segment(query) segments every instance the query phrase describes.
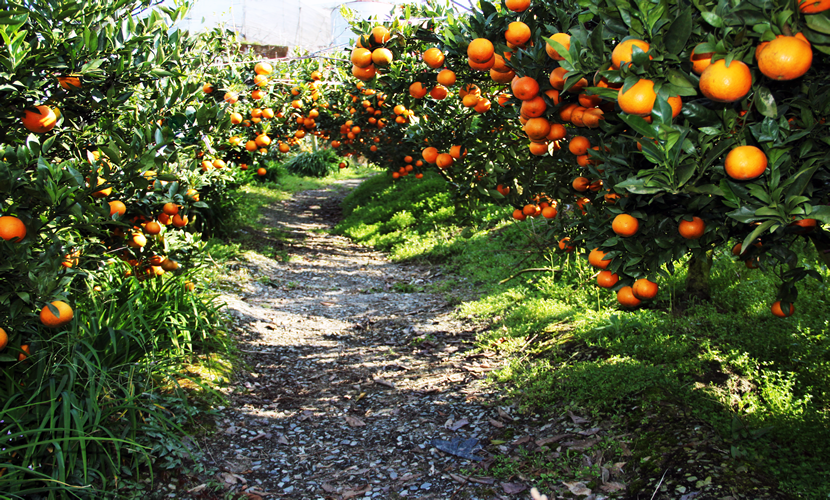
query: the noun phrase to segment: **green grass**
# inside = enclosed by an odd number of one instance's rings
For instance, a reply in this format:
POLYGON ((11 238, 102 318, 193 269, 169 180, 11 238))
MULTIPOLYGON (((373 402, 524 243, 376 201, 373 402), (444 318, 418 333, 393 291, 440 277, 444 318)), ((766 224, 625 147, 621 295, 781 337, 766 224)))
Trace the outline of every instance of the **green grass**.
MULTIPOLYGON (((726 248, 716 253, 711 276, 712 302, 690 303, 684 295, 684 270, 660 282, 659 301, 634 311, 620 310, 614 294, 594 286, 593 271, 583 257, 563 253, 544 240, 546 223, 535 219, 519 223, 506 219, 509 209, 484 205, 470 209, 454 204, 440 177, 427 175, 422 181, 407 178, 393 182, 386 176, 375 176, 350 195, 343 204, 347 218, 337 227, 340 233, 388 252, 393 260, 425 260, 443 264, 458 276, 453 282, 441 284, 434 291, 465 296, 458 313, 469 318, 491 318, 493 326, 479 336, 480 347, 505 351, 511 362, 494 375, 496 382, 527 407, 537 410, 564 404, 599 414, 624 414, 631 405, 666 403, 689 405, 695 414, 718 429, 730 444, 733 458, 745 460, 777 478, 782 488, 801 498, 826 498, 830 492, 828 411, 830 407, 830 330, 828 269, 815 264, 825 282, 808 279, 800 283, 796 316, 779 320, 768 311, 778 285, 774 278, 734 262, 726 248), (516 274, 524 268, 547 268, 555 271, 516 274)), ((807 262, 817 262, 811 245, 798 249, 807 262)))

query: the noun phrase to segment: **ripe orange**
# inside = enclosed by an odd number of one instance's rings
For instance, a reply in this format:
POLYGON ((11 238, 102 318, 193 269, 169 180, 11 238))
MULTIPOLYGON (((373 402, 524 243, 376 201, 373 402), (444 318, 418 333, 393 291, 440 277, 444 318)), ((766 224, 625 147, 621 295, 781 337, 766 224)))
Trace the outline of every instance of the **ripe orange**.
POLYGON ((154 235, 161 233, 161 225, 157 222, 151 221, 144 224, 144 230, 147 234, 154 235))
POLYGON ((372 52, 371 56, 372 62, 376 65, 381 67, 385 67, 389 66, 392 62, 394 58, 393 53, 389 49, 383 48, 377 48, 372 52))
POLYGON ((639 223, 637 219, 627 214, 619 214, 614 219, 612 223, 612 230, 618 235, 625 237, 633 236, 638 231, 639 223))
POLYGON ((426 162, 431 164, 435 164, 437 160, 439 153, 436 147, 426 147, 422 152, 422 156, 426 162))
POLYGON ((508 9, 514 12, 524 12, 530 5, 530 0, 506 0, 505 5, 508 9))
MULTIPOLYGON (((263 75, 256 75, 253 80, 254 84, 259 87, 265 87, 268 83, 268 78, 263 75)), ((261 99, 264 93, 258 89, 253 92, 257 92, 256 94, 252 93, 252 98, 257 99, 261 99), (260 97, 254 97, 255 95, 260 97)))
POLYGON ((558 213, 558 212, 556 208, 552 206, 548 206, 548 207, 543 208, 541 214, 544 218, 550 219, 555 218, 558 213))
POLYGON ((540 89, 539 84, 536 80, 531 77, 528 76, 517 78, 512 82, 512 91, 514 96, 523 101, 532 99, 538 95, 540 89))
POLYGON ((52 130, 55 126, 57 121, 57 117, 53 109, 48 106, 42 105, 36 107, 36 111, 25 110, 22 122, 24 127, 31 132, 36 133, 46 133, 52 130))
MULTIPOLYGON (((459 145, 455 145, 451 147, 449 155, 456 159, 460 159, 467 155, 467 149, 459 145)), ((411 162, 411 156, 410 159, 411 162)))
POLYGON ((179 266, 178 263, 168 258, 166 258, 161 262, 160 267, 161 265, 162 269, 169 272, 178 269, 179 266))
POLYGON ((60 86, 66 90, 74 89, 78 89, 83 88, 79 77, 70 75, 68 76, 57 76, 60 86))
POLYGON ((259 168, 258 168, 256 172, 258 176, 263 176, 267 173, 265 168, 261 167, 259 168))
POLYGON ((256 64, 254 70, 255 74, 260 75, 268 75, 272 73, 273 69, 272 64, 265 62, 261 62, 256 64))
POLYGON ((8 344, 8 340, 9 340, 7 332, 2 328, 0 328, 0 351, 4 350, 8 344))
POLYGON ((589 179, 580 176, 574 179, 572 183, 572 187, 577 191, 582 192, 587 191, 590 184, 589 179))
POLYGON ((386 43, 390 38, 390 31, 383 26, 378 26, 373 28, 371 34, 375 44, 381 44, 386 43))
POLYGON ((531 153, 536 156, 543 156, 549 153, 549 143, 546 141, 535 142, 531 141, 528 146, 531 153))
POLYGON ((124 215, 126 212, 126 207, 124 203, 118 200, 114 200, 109 202, 110 212, 111 217, 117 214, 119 217, 124 215))
POLYGON ((493 59, 494 53, 494 47, 492 43, 485 38, 478 38, 471 41, 467 49, 467 55, 471 61, 481 64, 493 59))
POLYGON ((711 64, 711 58, 715 54, 711 52, 696 54, 694 48, 689 59, 692 63, 692 68, 693 72, 699 75, 711 64))
POLYGON ((517 220, 522 221, 526 219, 526 217, 522 209, 515 209, 512 215, 515 220, 517 220))
POLYGON ((552 141, 557 141, 563 139, 567 137, 567 131, 564 126, 558 123, 553 123, 555 124, 551 124, 551 129, 549 133, 546 138, 552 141))
POLYGON ((479 71, 487 71, 491 69, 495 64, 495 56, 482 63, 479 63, 468 58, 468 65, 473 69, 479 71))
POLYGON ((254 152, 259 148, 254 140, 248 140, 245 145, 245 149, 250 152, 254 152))
POLYGON ((632 288, 633 293, 636 298, 643 300, 649 300, 655 298, 658 292, 658 286, 656 283, 652 282, 645 278, 636 280, 632 288))
POLYGON ((146 246, 147 240, 143 234, 139 233, 132 233, 126 245, 132 248, 142 248, 146 246))
POLYGON ((410 85, 409 90, 411 96, 417 99, 423 98, 428 92, 421 82, 415 82, 410 85))
POLYGON ((641 304, 641 300, 636 297, 631 286, 623 286, 617 293, 617 299, 619 303, 623 306, 628 307, 636 307, 641 304))
POLYGON ((509 23, 505 36, 506 41, 517 46, 522 46, 530 40, 531 36, 531 31, 527 24, 519 21, 509 23))
POLYGON ((755 179, 761 175, 766 171, 768 164, 768 160, 763 151, 754 146, 748 145, 733 148, 727 155, 724 162, 724 167, 727 174, 734 179, 744 181, 755 179))
POLYGON ((227 92, 224 96, 224 101, 229 103, 232 104, 236 103, 238 101, 239 97, 238 93, 234 92, 227 92))
POLYGON ((805 74, 811 66, 813 58, 812 50, 809 44, 793 36, 782 36, 771 41, 761 50, 757 57, 758 69, 766 76, 772 79, 781 81, 795 79, 805 74))
MULTIPOLYGON (((612 54, 611 69, 619 69, 623 63, 630 63, 633 55, 633 47, 637 47, 647 53, 651 45, 644 41, 639 39, 629 39, 621 42, 613 49, 612 54)), ((650 60, 653 57, 649 56, 650 60)))
POLYGON ((0 216, 0 238, 7 241, 17 242, 25 238, 27 231, 25 226, 19 218, 12 216, 0 216))
POLYGON ((549 133, 550 133, 551 125, 545 117, 529 118, 523 127, 523 130, 530 139, 538 141, 545 140, 549 133))
POLYGON ((448 89, 442 85, 438 84, 430 90, 430 96, 434 99, 438 100, 442 100, 447 97, 448 93, 448 89))
POLYGON ((74 314, 73 310, 69 305, 62 301, 54 301, 50 303, 58 310, 58 316, 54 315, 48 306, 43 307, 39 314, 42 324, 50 328, 59 328, 69 323, 73 318, 74 314))
POLYGON ((788 315, 782 308, 781 301, 776 301, 771 307, 771 311, 775 316, 783 318, 791 316, 795 313, 794 304, 790 303, 789 311, 788 315))
POLYGON ((679 221, 678 230, 681 236, 686 239, 698 239, 703 235, 706 227, 705 223, 701 218, 694 216, 692 221, 683 220, 679 221))
POLYGON ((438 73, 437 78, 438 83, 445 86, 449 86, 453 85, 456 81, 456 75, 453 71, 448 69, 444 69, 438 73))
POLYGON ((177 214, 173 216, 172 221, 172 225, 176 227, 183 227, 187 225, 188 221, 188 220, 187 216, 183 217, 179 214, 177 214))
POLYGON ((582 155, 586 154, 591 145, 589 140, 583 136, 574 136, 569 142, 569 151, 573 154, 578 155, 582 155))
POLYGON ((569 244, 567 243, 571 240, 570 239, 569 237, 565 237, 559 241, 558 245, 560 249, 566 252, 572 252, 575 250, 575 246, 569 244))
POLYGON ((614 286, 619 280, 619 276, 615 273, 608 270, 603 270, 598 274, 597 278, 597 282, 598 286, 605 288, 610 288, 614 286))
POLYGON ((214 91, 214 87, 209 83, 204 83, 202 90, 205 94, 209 94, 213 92, 214 91))
POLYGON ((618 93, 618 102, 622 111, 631 114, 642 116, 646 116, 650 114, 653 108, 656 97, 654 90, 654 81, 646 79, 641 79, 624 93, 622 87, 618 93))
POLYGON ((424 62, 431 68, 436 69, 442 66, 445 60, 445 57, 441 50, 433 47, 425 51, 422 57, 424 62))
POLYGON ((741 61, 735 60, 727 67, 725 60, 721 59, 709 65, 700 76, 699 88, 703 95, 713 101, 720 102, 734 102, 740 100, 749 93, 752 85, 752 77, 749 67, 741 61))
POLYGON ((19 362, 23 362, 31 353, 30 348, 28 344, 25 344, 20 346, 20 348, 23 352, 18 355, 18 360, 19 362))
POLYGON ((799 9, 802 13, 809 14, 813 14, 822 12, 830 9, 830 0, 799 0, 799 9))
POLYGON ((807 233, 815 230, 818 225, 818 221, 816 219, 806 218, 791 222, 790 226, 800 227, 797 232, 801 234, 807 233))
POLYGON ((538 95, 533 98, 528 100, 524 100, 520 109, 521 114, 528 118, 533 118, 542 116, 547 109, 547 105, 544 99, 541 95, 538 95))
MULTIPOLYGON (((266 147, 270 145, 272 141, 268 135, 264 134, 259 134, 255 139, 255 144, 259 147, 266 147)), ((215 161, 214 163, 214 167, 220 168, 215 161)))
POLYGON ((367 81, 374 77, 376 73, 376 69, 375 66, 370 64, 368 67, 362 68, 355 66, 352 67, 352 75, 357 78, 363 81, 367 81))
POLYGON ((443 169, 449 167, 453 164, 454 160, 450 154, 446 153, 441 153, 437 155, 435 162, 438 167, 443 169))
POLYGON ((557 90, 563 90, 565 83, 564 75, 568 72, 565 68, 561 67, 553 69, 549 77, 549 80, 552 87, 557 90))
POLYGON ((220 169, 225 167, 227 166, 224 160, 219 159, 215 159, 212 164, 214 168, 220 169))
POLYGON ((604 260, 607 253, 597 248, 595 248, 589 253, 588 260, 591 265, 600 269, 606 269, 611 263, 612 259, 604 260))
MULTIPOLYGON (((566 33, 556 33, 548 37, 553 41, 558 43, 568 50, 570 49, 570 40, 571 36, 566 33)), ((549 57, 555 60, 559 61, 564 60, 564 57, 559 54, 549 43, 546 43, 546 52, 549 57)))
POLYGON ((522 209, 522 213, 527 216, 535 216, 538 211, 539 213, 539 209, 537 205, 533 204, 526 204, 522 209))

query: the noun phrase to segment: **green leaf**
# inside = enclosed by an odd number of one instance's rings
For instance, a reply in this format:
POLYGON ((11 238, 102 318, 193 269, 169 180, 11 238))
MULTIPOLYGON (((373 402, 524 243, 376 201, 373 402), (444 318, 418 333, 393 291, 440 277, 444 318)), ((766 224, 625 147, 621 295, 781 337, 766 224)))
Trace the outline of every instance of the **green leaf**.
POLYGON ((692 8, 685 8, 681 13, 671 24, 668 29, 664 41, 667 53, 678 55, 684 49, 686 45, 692 30, 692 8))
POLYGON ((775 118, 778 114, 775 99, 768 87, 764 86, 760 86, 757 90, 755 103, 758 110, 761 114, 767 117, 775 118))
POLYGON ((749 246, 774 224, 777 222, 773 220, 767 220, 757 227, 743 240, 742 244, 742 248, 749 248, 749 246))
POLYGON ((830 224, 830 206, 826 205, 821 205, 819 206, 813 206, 813 210, 808 214, 809 218, 813 218, 819 220, 825 224, 830 224))
POLYGON ((682 165, 678 168, 676 173, 677 177, 677 183, 678 187, 681 187, 689 181, 695 173, 697 164, 691 162, 686 164, 682 165))
POLYGON ((703 11, 705 12, 701 12, 701 15, 705 21, 714 27, 719 28, 723 27, 723 19, 719 16, 713 12, 703 11))
POLYGON ((646 122, 642 117, 633 115, 620 114, 619 117, 639 134, 645 137, 652 138, 657 137, 657 130, 653 125, 646 122))
POLYGON ((803 16, 807 26, 811 29, 822 33, 830 35, 830 18, 828 18, 828 12, 826 11, 816 14, 803 16))

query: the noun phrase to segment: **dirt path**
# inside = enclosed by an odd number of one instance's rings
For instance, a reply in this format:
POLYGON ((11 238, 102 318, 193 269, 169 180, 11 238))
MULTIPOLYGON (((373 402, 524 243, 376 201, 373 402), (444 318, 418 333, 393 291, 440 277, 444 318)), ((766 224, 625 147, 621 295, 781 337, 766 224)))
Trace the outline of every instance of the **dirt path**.
MULTIPOLYGON (((253 235, 264 251, 226 265, 229 271, 219 287, 237 291, 224 294, 246 365, 238 374, 229 395, 230 405, 220 409, 217 432, 202 441, 208 468, 219 471, 214 478, 236 498, 349 499, 466 499, 527 498, 534 478, 521 475, 528 467, 511 469, 510 460, 529 462, 529 453, 542 458, 539 467, 549 470, 552 463, 563 463, 563 476, 551 479, 560 498, 650 497, 656 486, 662 493, 652 498, 750 498, 699 495, 713 482, 685 473, 685 467, 673 469, 671 482, 659 468, 640 479, 649 493, 643 496, 626 491, 634 458, 627 446, 631 437, 608 422, 594 422, 563 410, 560 418, 521 414, 483 384, 484 377, 502 362, 494 353, 473 351, 473 339, 485 324, 464 323, 452 317, 450 305, 439 295, 422 292, 427 284, 442 279, 439 268, 391 263, 381 254, 328 233, 339 218, 339 201, 360 181, 346 181, 326 189, 299 193, 292 200, 265 210, 266 226, 279 230, 253 235), (574 467, 596 470, 596 480, 586 484, 568 478, 574 467), (277 259, 265 258, 269 246, 277 259)), ((189 489, 192 498, 212 498, 203 485, 189 489)), ((177 498, 189 498, 180 490, 177 498)))

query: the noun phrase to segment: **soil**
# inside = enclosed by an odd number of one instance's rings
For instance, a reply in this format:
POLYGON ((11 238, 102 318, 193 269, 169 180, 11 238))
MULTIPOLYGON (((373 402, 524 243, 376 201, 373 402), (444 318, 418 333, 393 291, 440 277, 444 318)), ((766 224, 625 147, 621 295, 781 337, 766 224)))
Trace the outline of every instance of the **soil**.
POLYGON ((390 263, 382 254, 330 233, 340 216, 339 201, 360 181, 344 181, 325 189, 303 192, 288 201, 263 209, 266 230, 244 229, 261 250, 225 265, 227 272, 219 283, 244 361, 228 391, 228 405, 219 408, 216 433, 200 438, 204 468, 213 472, 211 477, 165 477, 166 497, 185 498, 398 499, 465 499, 528 498, 542 471, 561 470, 560 476, 545 478, 555 498, 675 498, 690 499, 785 498, 748 469, 732 466, 717 436, 704 426, 692 426, 679 408, 670 410, 674 418, 655 421, 643 417, 643 430, 662 448, 647 454, 635 447, 636 433, 616 419, 578 415, 563 407, 536 413, 519 411, 486 376, 507 361, 498 354, 475 348, 475 334, 491 326, 486 319, 459 319, 444 296, 428 291, 444 278, 441 268, 421 263, 390 263))

